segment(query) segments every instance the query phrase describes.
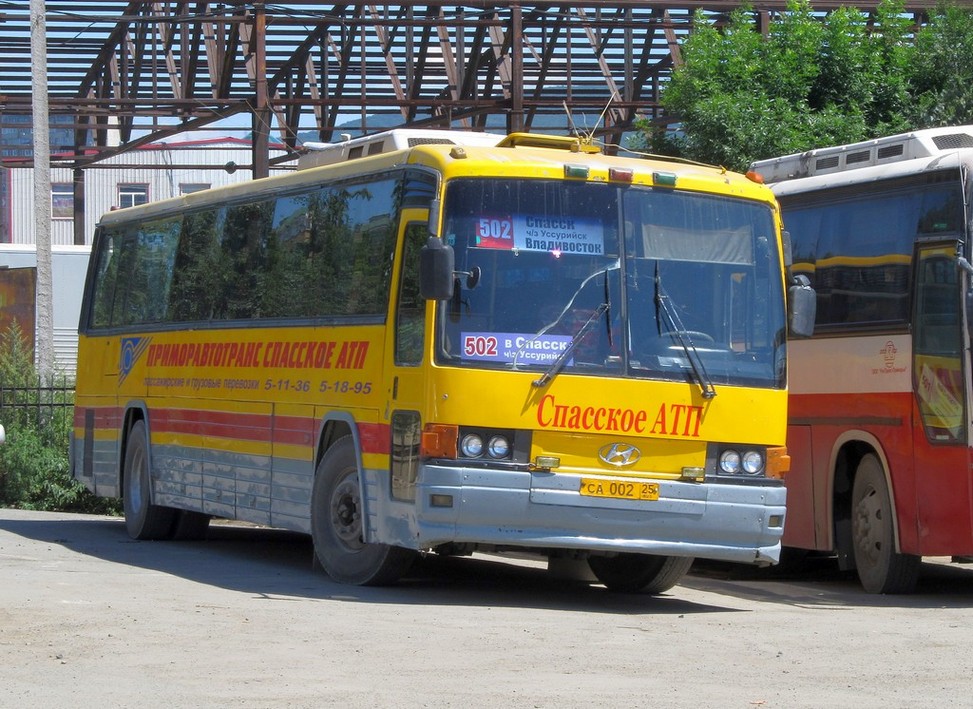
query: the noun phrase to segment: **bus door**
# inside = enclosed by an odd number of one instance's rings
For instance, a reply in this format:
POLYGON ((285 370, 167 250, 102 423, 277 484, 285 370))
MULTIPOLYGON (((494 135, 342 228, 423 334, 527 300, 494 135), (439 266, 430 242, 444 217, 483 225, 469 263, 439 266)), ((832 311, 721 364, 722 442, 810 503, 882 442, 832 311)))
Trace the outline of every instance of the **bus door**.
POLYGON ((913 380, 918 420, 914 422, 914 465, 917 502, 919 540, 924 554, 935 554, 938 549, 956 549, 960 540, 973 545, 971 486, 968 458, 968 429, 966 418, 969 364, 962 359, 963 345, 961 271, 957 266, 957 241, 918 244, 916 256, 913 350, 913 380))
POLYGON ((400 255, 397 281, 393 286, 393 308, 386 337, 385 371, 383 375, 383 385, 387 393, 386 413, 390 426, 391 444, 390 448, 391 492, 393 500, 411 502, 415 500, 415 488, 419 459, 419 444, 422 425, 421 414, 425 385, 424 380, 429 364, 426 349, 426 302, 419 294, 419 253, 429 234, 426 212, 416 210, 416 218, 404 218, 397 251, 400 255))

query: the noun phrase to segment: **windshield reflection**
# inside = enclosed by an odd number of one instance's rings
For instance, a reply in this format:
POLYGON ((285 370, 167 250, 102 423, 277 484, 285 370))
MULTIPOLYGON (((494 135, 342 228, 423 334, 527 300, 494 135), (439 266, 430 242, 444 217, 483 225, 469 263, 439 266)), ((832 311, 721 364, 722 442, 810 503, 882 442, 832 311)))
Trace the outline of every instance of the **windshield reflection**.
POLYGON ((480 280, 473 289, 458 277, 453 298, 441 304, 437 324, 437 361, 445 365, 547 371, 545 378, 583 374, 689 381, 702 385, 738 384, 783 387, 785 313, 772 213, 765 204, 687 192, 564 181, 471 179, 452 182, 447 189, 443 235, 455 250, 457 271, 480 270, 480 280), (668 313, 660 309, 658 283, 664 283, 668 313))

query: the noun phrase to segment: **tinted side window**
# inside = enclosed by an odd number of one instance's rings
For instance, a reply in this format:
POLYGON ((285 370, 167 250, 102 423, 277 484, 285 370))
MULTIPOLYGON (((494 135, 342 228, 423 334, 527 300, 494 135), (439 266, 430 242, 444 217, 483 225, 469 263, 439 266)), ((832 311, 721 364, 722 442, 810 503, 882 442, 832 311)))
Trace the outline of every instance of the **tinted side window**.
POLYGON ((304 297, 314 315, 384 315, 387 310, 395 236, 395 221, 399 210, 396 199, 396 181, 390 179, 367 184, 334 186, 321 190, 310 203, 310 221, 304 281, 304 297))
POLYGON ((166 320, 173 269, 182 223, 181 217, 173 217, 143 224, 138 235, 138 255, 131 284, 130 305, 134 322, 162 322, 166 320))
POLYGON ((171 287, 168 320, 173 321, 191 321, 208 320, 213 317, 217 304, 220 300, 219 293, 222 275, 221 271, 222 253, 219 241, 222 211, 217 209, 209 209, 204 211, 188 214, 184 221, 183 228, 175 258, 173 282, 171 287))
POLYGON ((115 229, 102 229, 96 240, 96 249, 92 257, 95 261, 93 276, 89 322, 90 326, 96 328, 111 327, 114 300, 121 256, 122 232, 115 229))
POLYGON ((847 189, 834 190, 826 195, 782 196, 785 228, 790 232, 794 248, 794 271, 808 276, 817 294, 817 325, 823 330, 830 328, 902 325, 909 321, 913 245, 918 234, 957 232, 962 220, 960 180, 941 181, 931 184, 880 183, 869 186, 869 191, 851 195, 847 189))
POLYGON ((263 300, 260 286, 267 281, 266 277, 269 231, 276 201, 271 199, 258 202, 233 205, 227 208, 221 231, 221 244, 222 256, 217 269, 219 275, 217 287, 221 297, 215 308, 214 317, 218 319, 245 319, 265 317, 261 307, 263 300))

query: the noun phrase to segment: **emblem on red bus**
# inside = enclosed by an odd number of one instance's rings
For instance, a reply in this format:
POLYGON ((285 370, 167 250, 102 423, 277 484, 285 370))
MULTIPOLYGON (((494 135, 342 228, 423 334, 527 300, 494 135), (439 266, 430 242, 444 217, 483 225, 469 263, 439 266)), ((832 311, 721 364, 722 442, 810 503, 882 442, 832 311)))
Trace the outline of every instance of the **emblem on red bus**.
POLYGON ((614 443, 603 446, 599 451, 599 458, 605 463, 617 467, 625 467, 633 465, 639 460, 641 455, 639 449, 634 446, 623 443, 614 443))

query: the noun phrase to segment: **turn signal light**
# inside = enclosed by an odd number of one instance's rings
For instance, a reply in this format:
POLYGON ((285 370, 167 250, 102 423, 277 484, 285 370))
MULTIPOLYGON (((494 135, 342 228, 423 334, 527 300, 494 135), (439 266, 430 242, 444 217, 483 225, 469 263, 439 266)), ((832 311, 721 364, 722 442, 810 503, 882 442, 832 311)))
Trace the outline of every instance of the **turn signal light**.
POLYGON ((457 458, 458 425, 428 424, 423 429, 421 436, 420 455, 425 458, 457 458))

